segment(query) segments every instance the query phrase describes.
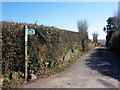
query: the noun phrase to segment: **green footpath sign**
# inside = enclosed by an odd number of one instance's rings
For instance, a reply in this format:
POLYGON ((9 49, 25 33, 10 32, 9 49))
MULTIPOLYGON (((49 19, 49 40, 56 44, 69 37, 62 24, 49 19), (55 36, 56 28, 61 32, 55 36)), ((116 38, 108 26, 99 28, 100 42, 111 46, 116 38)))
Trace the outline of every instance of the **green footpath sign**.
POLYGON ((35 34, 35 30, 33 29, 28 29, 28 34, 33 35, 35 34))

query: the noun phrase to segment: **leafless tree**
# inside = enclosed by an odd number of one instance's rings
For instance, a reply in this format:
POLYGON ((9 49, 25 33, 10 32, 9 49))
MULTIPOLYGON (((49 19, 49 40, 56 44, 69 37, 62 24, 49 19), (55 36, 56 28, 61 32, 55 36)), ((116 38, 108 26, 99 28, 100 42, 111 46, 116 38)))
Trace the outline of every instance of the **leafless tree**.
POLYGON ((84 52, 85 48, 85 43, 88 39, 88 25, 87 20, 79 20, 77 23, 78 30, 80 35, 80 38, 82 46, 82 49, 84 52))
POLYGON ((120 0, 118 3, 118 16, 120 19, 120 0))
POLYGON ((92 34, 93 36, 93 42, 95 43, 95 47, 98 43, 98 38, 97 40, 98 36, 98 33, 96 32, 92 34))

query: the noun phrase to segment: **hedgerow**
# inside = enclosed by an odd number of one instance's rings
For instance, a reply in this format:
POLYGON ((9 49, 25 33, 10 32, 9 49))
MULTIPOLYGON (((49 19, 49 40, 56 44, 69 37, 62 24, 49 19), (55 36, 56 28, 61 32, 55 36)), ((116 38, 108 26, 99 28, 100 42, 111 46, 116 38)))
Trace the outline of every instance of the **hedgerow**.
MULTIPOLYGON (((14 72, 20 72, 24 74, 24 70, 25 54, 25 43, 24 36, 25 38, 24 31, 24 25, 27 25, 29 29, 30 28, 34 29, 36 33, 34 34, 36 35, 28 35, 28 56, 29 62, 28 73, 30 74, 32 73, 38 75, 42 75, 46 73, 51 72, 56 69, 63 66, 65 66, 63 65, 70 62, 69 59, 75 55, 80 52, 82 52, 82 48, 80 40, 80 36, 78 32, 75 32, 58 29, 59 28, 45 26, 41 25, 29 24, 24 23, 6 22, 1 22, 2 24, 2 65, 2 73, 5 74, 9 72, 11 73, 14 72)), ((87 46, 88 42, 86 41, 85 49, 87 50, 87 46)))

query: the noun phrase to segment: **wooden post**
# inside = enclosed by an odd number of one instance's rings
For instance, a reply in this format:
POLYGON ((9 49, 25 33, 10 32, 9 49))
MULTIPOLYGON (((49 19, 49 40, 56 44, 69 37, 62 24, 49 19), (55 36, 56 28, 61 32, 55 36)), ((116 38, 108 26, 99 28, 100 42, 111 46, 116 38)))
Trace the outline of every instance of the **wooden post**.
POLYGON ((25 25, 25 80, 27 80, 28 74, 28 57, 27 52, 28 40, 28 34, 27 25, 25 25))

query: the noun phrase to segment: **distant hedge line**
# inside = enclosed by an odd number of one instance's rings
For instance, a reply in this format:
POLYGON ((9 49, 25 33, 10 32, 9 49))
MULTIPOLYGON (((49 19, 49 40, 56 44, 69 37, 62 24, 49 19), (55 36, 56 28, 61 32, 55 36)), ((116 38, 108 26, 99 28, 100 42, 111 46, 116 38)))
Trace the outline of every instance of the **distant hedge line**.
MULTIPOLYGON (((47 27, 42 25, 28 24, 23 23, 7 22, 2 22, 2 58, 3 62, 2 67, 3 74, 10 72, 20 72, 24 73, 24 60, 25 56, 24 52, 25 48, 24 46, 25 42, 24 37, 24 25, 27 25, 29 29, 30 28, 34 29, 36 32, 36 34, 34 35, 29 35, 28 49, 29 67, 29 73, 33 73, 37 75, 40 75, 46 73, 44 72, 49 72, 55 69, 60 67, 66 63, 68 63, 70 58, 79 52, 82 52, 82 50, 79 33, 77 32, 73 32, 69 31, 61 30, 57 28, 51 27, 47 27)), ((87 48, 87 40, 86 42, 86 50, 87 48)))

